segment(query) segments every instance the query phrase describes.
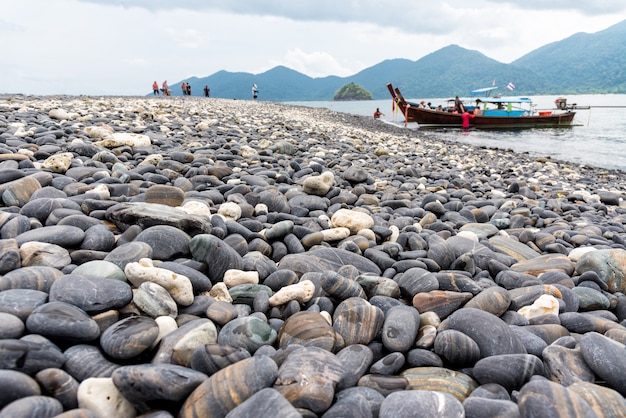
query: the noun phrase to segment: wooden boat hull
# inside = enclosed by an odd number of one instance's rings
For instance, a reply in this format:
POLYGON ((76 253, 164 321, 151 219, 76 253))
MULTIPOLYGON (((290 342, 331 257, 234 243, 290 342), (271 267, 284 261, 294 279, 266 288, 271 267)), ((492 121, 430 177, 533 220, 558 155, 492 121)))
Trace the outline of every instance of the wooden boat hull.
MULTIPOLYGON (((470 119, 470 127, 482 129, 511 129, 565 127, 573 126, 573 120, 576 112, 567 111, 560 113, 552 113, 548 115, 506 116, 489 116, 477 115, 470 119)), ((462 128, 462 119, 461 114, 434 110, 412 106, 405 100, 398 88, 394 89, 392 85, 388 83, 388 88, 397 106, 405 117, 405 122, 414 122, 418 123, 420 127, 455 128, 462 128)))

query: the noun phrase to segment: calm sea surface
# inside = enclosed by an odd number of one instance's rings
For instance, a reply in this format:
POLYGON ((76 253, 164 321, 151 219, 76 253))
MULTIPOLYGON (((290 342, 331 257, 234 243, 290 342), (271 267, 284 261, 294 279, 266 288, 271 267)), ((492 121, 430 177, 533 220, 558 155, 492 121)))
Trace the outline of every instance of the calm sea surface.
MULTIPOLYGON (((473 130, 464 134, 461 130, 443 130, 429 129, 428 133, 431 138, 438 138, 494 148, 510 149, 520 153, 524 152, 537 156, 549 156, 553 158, 586 165, 626 171, 626 95, 578 95, 567 96, 568 104, 576 103, 580 106, 592 106, 588 110, 578 109, 574 121, 578 126, 566 128, 534 129, 503 131, 493 131, 473 130)), ((367 116, 371 116, 377 107, 384 113, 383 120, 403 126, 403 117, 399 114, 392 114, 391 99, 384 100, 345 102, 321 101, 288 102, 292 104, 313 107, 322 107, 341 112, 367 116)), ((557 96, 532 96, 533 101, 537 104, 537 109, 552 109, 557 96)), ((423 99, 435 105, 445 103, 447 99, 423 99)), ((419 129, 416 124, 409 124, 408 129, 419 129)), ((413 98, 408 101, 420 101, 422 98, 413 98)))

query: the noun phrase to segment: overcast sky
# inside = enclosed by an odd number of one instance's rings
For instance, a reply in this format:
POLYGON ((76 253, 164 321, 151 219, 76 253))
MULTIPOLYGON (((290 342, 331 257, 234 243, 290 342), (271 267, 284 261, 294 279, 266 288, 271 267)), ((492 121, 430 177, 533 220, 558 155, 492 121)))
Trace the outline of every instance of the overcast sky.
POLYGON ((332 75, 349 76, 386 59, 401 58, 415 60, 451 44, 478 51, 493 59, 508 63, 539 47, 579 32, 593 33, 607 28, 626 19, 626 0, 528 0, 522 1, 488 0, 447 1, 437 0, 1 0, 0 17, 0 93, 95 95, 142 95, 150 92, 152 82, 168 80, 171 85, 190 76, 204 77, 221 70, 259 74, 281 64, 312 77, 332 75))

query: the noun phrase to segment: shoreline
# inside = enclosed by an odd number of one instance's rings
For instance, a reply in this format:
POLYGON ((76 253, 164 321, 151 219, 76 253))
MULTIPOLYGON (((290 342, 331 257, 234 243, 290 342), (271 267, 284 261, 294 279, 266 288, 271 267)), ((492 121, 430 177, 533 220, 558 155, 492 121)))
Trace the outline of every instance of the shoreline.
POLYGON ((599 414, 624 411, 626 361, 626 195, 622 172, 467 144, 430 140, 428 133, 396 127, 370 118, 325 109, 262 101, 176 97, 11 96, 0 96, 0 310, 0 348, 22 351, 25 362, 6 360, 2 369, 0 411, 33 411, 41 404, 57 412, 83 410, 106 416, 194 416, 213 408, 242 417, 260 408, 275 416, 339 416, 346 411, 364 410, 371 416, 410 416, 418 406, 426 415, 489 416, 505 410, 511 416, 536 416, 546 411, 593 411, 599 414), (117 400, 122 413, 97 396, 102 392, 117 400), (62 380, 69 389, 61 397, 53 390, 62 380), (8 392, 19 384, 29 390, 8 392))

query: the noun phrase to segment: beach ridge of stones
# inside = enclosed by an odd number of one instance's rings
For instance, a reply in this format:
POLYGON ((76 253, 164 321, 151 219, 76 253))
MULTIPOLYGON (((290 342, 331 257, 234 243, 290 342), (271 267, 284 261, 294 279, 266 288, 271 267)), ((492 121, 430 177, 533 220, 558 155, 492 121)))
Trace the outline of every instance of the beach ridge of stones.
POLYGON ((626 411, 626 213, 624 173, 441 140, 436 133, 402 129, 369 118, 284 104, 200 98, 1 96, 0 102, 0 417, 245 417, 262 415, 280 417, 575 417, 622 417, 626 411))

